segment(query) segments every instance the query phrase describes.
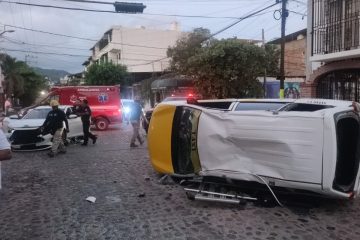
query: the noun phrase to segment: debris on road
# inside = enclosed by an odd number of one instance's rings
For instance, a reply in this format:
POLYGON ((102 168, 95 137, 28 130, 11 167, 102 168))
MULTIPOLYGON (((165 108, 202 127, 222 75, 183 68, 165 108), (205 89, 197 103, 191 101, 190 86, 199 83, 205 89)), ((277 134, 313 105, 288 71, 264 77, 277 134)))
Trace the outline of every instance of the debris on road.
POLYGON ((93 203, 95 203, 96 199, 95 197, 91 196, 90 196, 86 198, 86 201, 93 203))
POLYGON ((142 198, 146 196, 146 194, 145 193, 141 193, 137 195, 139 196, 137 197, 142 198))

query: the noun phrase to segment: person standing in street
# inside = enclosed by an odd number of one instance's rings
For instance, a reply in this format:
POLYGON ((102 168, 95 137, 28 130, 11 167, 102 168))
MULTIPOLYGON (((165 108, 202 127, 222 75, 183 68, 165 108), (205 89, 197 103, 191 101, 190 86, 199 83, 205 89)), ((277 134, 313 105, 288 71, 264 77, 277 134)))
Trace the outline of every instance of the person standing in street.
POLYGON ((131 112, 130 117, 129 119, 132 125, 133 129, 133 135, 131 139, 130 148, 137 147, 139 146, 135 144, 136 140, 138 140, 141 146, 144 142, 139 133, 140 128, 140 124, 141 118, 146 119, 144 115, 142 110, 142 106, 140 105, 140 101, 137 97, 132 104, 131 108, 131 112))
POLYGON ((7 98, 4 104, 5 116, 8 116, 9 112, 9 110, 12 106, 11 102, 9 98, 7 98))
POLYGON ((65 122, 66 128, 66 132, 69 132, 69 127, 66 115, 60 108, 59 110, 59 105, 58 101, 54 100, 53 99, 50 103, 52 110, 49 112, 43 125, 41 128, 41 132, 50 132, 53 136, 53 142, 52 147, 49 153, 48 152, 49 157, 54 157, 58 152, 61 153, 66 153, 65 145, 63 139, 63 135, 64 127, 63 123, 65 122))
POLYGON ((87 146, 89 138, 92 139, 93 144, 95 144, 97 140, 97 136, 92 134, 90 131, 91 115, 91 110, 86 99, 85 99, 83 100, 82 101, 82 105, 77 113, 77 115, 81 116, 82 124, 83 125, 84 141, 82 144, 82 146, 87 146))

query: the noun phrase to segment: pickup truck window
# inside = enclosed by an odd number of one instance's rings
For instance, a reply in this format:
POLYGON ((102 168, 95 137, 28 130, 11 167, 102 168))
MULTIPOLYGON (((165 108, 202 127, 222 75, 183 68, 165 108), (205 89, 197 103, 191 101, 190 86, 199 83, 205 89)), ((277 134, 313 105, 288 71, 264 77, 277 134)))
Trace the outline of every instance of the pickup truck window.
POLYGON ((265 110, 272 111, 277 110, 286 105, 287 104, 289 104, 286 102, 241 102, 236 106, 235 111, 242 111, 261 110, 265 110))
POLYGON ((210 101, 206 102, 207 101, 201 102, 203 101, 198 101, 197 106, 201 106, 207 108, 221 109, 228 110, 233 102, 231 101, 224 102, 220 101, 218 102, 214 101, 210 101))
POLYGON ((331 108, 335 107, 330 105, 312 104, 294 103, 292 103, 287 106, 284 108, 280 110, 283 111, 292 111, 309 112, 313 112, 325 109, 331 108))

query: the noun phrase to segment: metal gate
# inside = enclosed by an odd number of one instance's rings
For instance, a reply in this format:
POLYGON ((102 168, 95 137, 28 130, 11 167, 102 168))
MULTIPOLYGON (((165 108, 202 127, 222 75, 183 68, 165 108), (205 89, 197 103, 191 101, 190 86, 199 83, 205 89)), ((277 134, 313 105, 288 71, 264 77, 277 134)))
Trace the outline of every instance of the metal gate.
POLYGON ((343 70, 331 72, 325 75, 318 80, 318 86, 317 84, 316 94, 318 98, 330 99, 355 101, 359 102, 360 94, 360 69, 352 69, 348 70, 343 70))

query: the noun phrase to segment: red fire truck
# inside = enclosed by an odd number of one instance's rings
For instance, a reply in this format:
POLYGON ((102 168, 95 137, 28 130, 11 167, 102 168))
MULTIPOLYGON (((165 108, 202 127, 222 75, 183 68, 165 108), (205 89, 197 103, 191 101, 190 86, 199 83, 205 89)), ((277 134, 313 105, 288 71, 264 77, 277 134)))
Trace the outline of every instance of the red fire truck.
POLYGON ((78 99, 80 100, 87 99, 90 107, 92 111, 92 121, 95 125, 98 130, 106 130, 109 124, 122 122, 122 115, 120 95, 120 86, 119 85, 115 86, 75 86, 57 87, 53 87, 46 98, 40 102, 40 106, 48 103, 54 99, 59 101, 60 105, 73 105, 78 99))

